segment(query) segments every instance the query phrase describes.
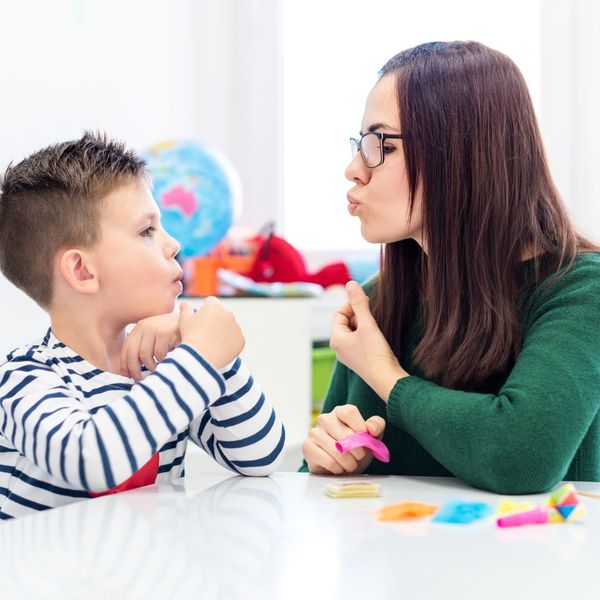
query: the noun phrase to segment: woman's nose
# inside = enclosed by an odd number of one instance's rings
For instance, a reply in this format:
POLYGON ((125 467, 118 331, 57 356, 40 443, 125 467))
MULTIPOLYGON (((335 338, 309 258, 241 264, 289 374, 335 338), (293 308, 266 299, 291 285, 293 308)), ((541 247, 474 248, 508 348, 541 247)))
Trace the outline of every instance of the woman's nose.
POLYGON ((368 176, 369 169, 365 165, 359 152, 356 153, 346 168, 345 172, 345 176, 349 181, 357 183, 366 183, 368 180, 369 174, 368 176))

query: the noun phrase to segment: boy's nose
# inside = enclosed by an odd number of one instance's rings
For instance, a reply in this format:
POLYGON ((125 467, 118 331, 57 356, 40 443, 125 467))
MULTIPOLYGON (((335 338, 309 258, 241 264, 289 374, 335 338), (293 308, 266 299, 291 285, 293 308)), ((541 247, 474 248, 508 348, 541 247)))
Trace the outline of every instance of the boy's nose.
POLYGON ((174 258, 179 252, 181 247, 179 243, 172 237, 168 235, 168 242, 166 246, 166 250, 169 258, 174 258))

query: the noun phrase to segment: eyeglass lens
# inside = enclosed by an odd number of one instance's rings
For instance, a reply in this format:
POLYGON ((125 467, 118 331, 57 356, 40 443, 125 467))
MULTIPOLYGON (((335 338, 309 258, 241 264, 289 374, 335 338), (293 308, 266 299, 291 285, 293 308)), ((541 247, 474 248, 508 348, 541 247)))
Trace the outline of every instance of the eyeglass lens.
POLYGON ((373 132, 365 133, 361 138, 359 143, 356 139, 351 139, 351 149, 352 157, 354 157, 360 144, 360 146, 362 157, 366 165, 371 168, 379 165, 381 161, 381 141, 379 136, 373 132))

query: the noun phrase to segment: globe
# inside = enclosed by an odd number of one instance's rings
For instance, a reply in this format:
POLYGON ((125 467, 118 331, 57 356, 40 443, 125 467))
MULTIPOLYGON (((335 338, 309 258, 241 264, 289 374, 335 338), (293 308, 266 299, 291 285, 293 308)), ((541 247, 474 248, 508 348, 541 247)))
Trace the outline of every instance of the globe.
POLYGON ((225 237, 241 204, 241 184, 233 165, 225 157, 201 144, 193 141, 169 141, 152 146, 143 156, 147 163, 147 169, 153 180, 153 193, 162 214, 162 224, 166 231, 181 244, 180 258, 184 259, 207 254, 225 237))

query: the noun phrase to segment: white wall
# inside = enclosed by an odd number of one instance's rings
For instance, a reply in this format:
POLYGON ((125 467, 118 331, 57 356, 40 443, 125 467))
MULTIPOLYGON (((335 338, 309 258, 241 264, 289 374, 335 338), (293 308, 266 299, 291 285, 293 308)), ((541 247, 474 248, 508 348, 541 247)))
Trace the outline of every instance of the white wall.
POLYGON ((541 121, 550 164, 555 180, 580 230, 600 242, 600 180, 597 175, 600 160, 600 5, 597 0, 543 0, 542 23, 542 86, 541 121))
POLYGON ((343 174, 350 160, 349 136, 357 136, 367 96, 377 79, 377 71, 397 52, 425 42, 447 40, 476 40, 505 53, 515 61, 526 79, 535 105, 539 107, 540 75, 540 12, 541 0, 505 0, 498 2, 471 0, 405 2, 390 0, 369 0, 367 10, 365 0, 305 0, 285 3, 284 22, 284 154, 285 232, 289 240, 300 247, 332 252, 341 248, 377 251, 378 245, 369 244, 360 236, 358 219, 348 216, 346 194, 351 186, 343 174), (307 132, 319 132, 317 137, 307 132))

